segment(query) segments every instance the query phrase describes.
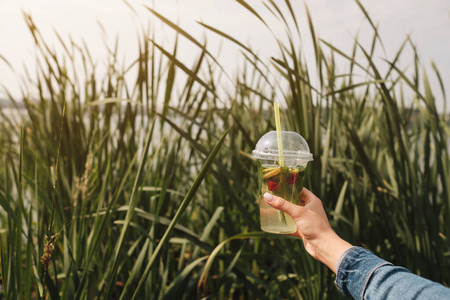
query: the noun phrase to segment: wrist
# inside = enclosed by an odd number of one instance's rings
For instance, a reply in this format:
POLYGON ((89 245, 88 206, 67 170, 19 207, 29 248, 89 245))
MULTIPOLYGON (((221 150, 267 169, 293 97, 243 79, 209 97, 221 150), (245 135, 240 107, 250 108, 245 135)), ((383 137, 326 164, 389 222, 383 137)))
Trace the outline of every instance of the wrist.
POLYGON ((338 236, 333 230, 329 230, 331 231, 324 235, 321 241, 317 246, 317 255, 316 259, 326 265, 335 273, 336 273, 337 264, 342 254, 348 249, 352 247, 352 245, 338 236))

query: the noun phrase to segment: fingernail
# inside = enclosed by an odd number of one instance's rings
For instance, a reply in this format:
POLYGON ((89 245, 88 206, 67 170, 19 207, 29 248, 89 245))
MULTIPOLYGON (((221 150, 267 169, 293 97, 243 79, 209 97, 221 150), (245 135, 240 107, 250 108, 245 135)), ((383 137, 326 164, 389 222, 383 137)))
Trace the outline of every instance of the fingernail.
POLYGON ((268 202, 272 202, 274 198, 274 197, 273 195, 269 193, 265 193, 264 196, 264 197, 267 201, 268 202))

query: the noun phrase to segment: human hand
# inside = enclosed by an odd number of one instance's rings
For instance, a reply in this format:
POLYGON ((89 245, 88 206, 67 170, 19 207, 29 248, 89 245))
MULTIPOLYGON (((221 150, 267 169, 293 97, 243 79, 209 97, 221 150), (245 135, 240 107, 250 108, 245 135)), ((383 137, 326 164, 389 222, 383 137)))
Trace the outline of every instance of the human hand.
POLYGON ((269 193, 264 194, 265 201, 274 208, 284 212, 291 216, 297 226, 297 232, 290 235, 298 236, 302 238, 306 251, 317 260, 325 264, 334 272, 336 272, 336 264, 343 252, 353 246, 340 238, 333 230, 330 225, 321 200, 304 187, 302 191, 301 200, 306 204, 303 206, 299 206, 287 201, 280 197, 275 196, 269 193))

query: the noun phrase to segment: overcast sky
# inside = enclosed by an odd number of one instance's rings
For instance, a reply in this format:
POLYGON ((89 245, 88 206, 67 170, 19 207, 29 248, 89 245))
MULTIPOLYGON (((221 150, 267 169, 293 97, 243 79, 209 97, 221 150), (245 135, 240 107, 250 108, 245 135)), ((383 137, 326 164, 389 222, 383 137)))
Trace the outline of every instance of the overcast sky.
MULTIPOLYGON (((0 0, 0 55, 7 59, 14 68, 16 73, 11 72, 0 58, 0 85, 5 85, 13 93, 18 94, 17 76, 23 73, 23 66, 32 67, 34 52, 33 41, 22 15, 22 11, 29 13, 49 44, 58 45, 54 29, 64 38, 72 37, 76 41, 85 40, 92 55, 100 58, 105 55, 100 24, 106 29, 109 41, 112 46, 115 36, 119 36, 121 53, 130 57, 130 62, 136 58, 138 30, 155 18, 143 6, 148 5, 200 39, 205 31, 196 21, 200 21, 224 31, 248 45, 263 57, 277 56, 278 50, 275 41, 269 32, 247 11, 233 0, 131 0, 127 1, 137 10, 137 17, 122 0, 79 0, 75 1, 61 0, 0 0)), ((390 59, 409 33, 417 46, 422 63, 427 66, 434 60, 442 74, 447 93, 450 93, 450 0, 361 0, 374 22, 379 23, 379 30, 390 59)), ((360 40, 373 38, 369 25, 354 0, 312 0, 300 1, 292 0, 303 30, 302 35, 307 36, 309 32, 305 16, 304 2, 306 3, 311 13, 315 28, 320 37, 348 53, 350 51, 353 38, 360 29, 360 40)), ((232 66, 237 66, 236 53, 227 51, 227 42, 222 47, 221 56, 232 66)), ((272 22, 271 27, 276 34, 284 32, 280 23, 272 22)), ((171 38, 171 30, 159 24, 164 34, 159 38, 171 38)), ((266 11, 258 5, 259 0, 247 0, 251 5, 266 11)), ((208 43, 214 43, 214 38, 208 35, 208 43)), ((304 46, 307 58, 308 53, 307 40, 304 46)), ((0 99, 4 97, 0 87, 0 99)))

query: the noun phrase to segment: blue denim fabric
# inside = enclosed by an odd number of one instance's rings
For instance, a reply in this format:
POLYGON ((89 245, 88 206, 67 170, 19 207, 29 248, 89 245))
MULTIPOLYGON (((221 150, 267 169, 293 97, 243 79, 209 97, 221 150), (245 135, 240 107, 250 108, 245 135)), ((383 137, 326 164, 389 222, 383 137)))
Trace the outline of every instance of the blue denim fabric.
POLYGON ((450 299, 450 289, 442 285, 416 275, 402 267, 393 266, 392 264, 376 256, 372 252, 360 247, 352 247, 343 253, 339 260, 337 265, 336 284, 339 289, 346 295, 356 299, 364 299, 368 300, 377 299, 389 300, 408 299, 426 300, 439 299, 439 300, 450 299))

